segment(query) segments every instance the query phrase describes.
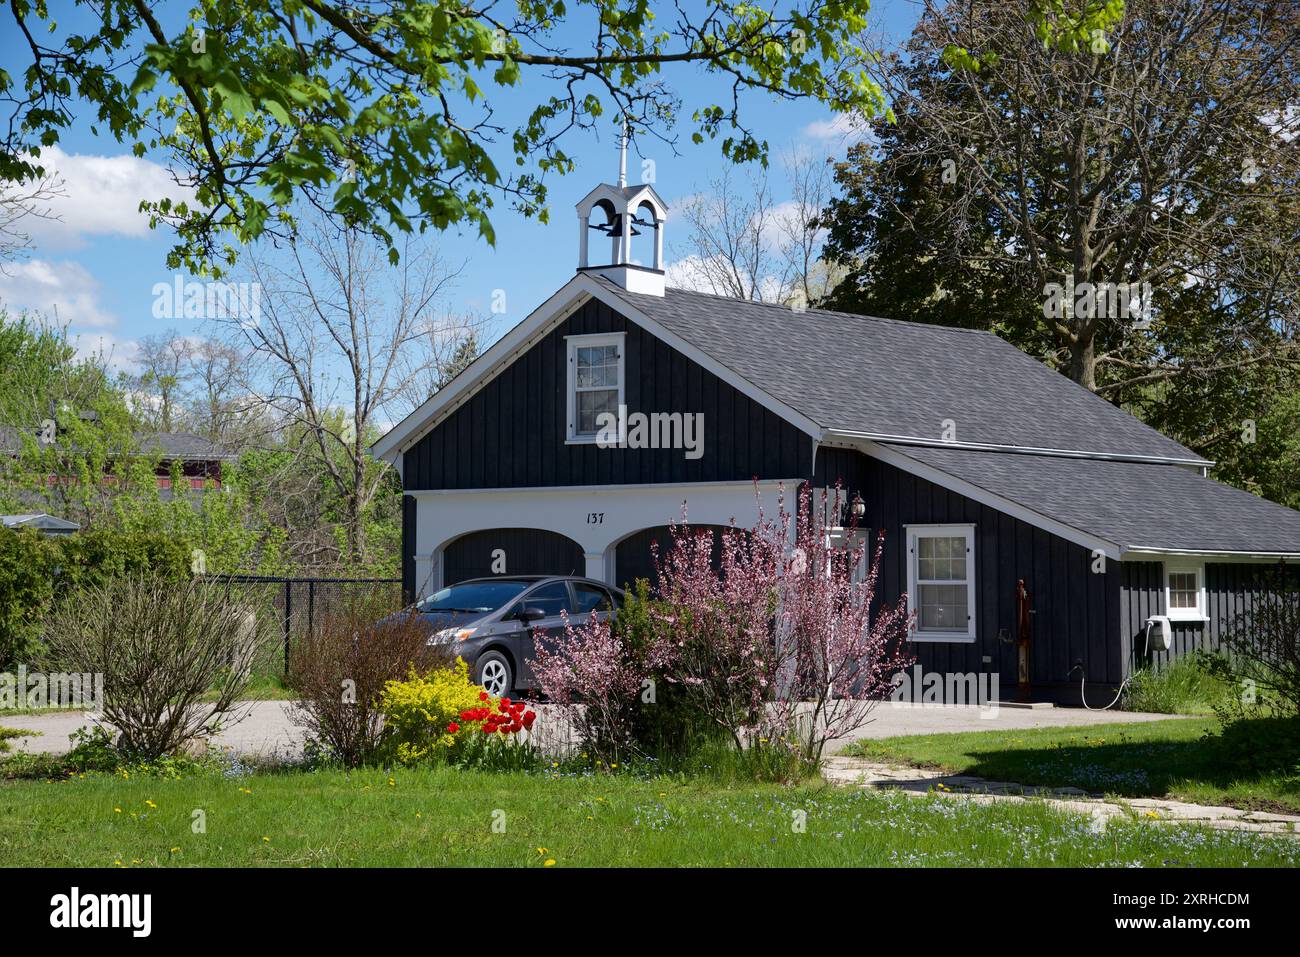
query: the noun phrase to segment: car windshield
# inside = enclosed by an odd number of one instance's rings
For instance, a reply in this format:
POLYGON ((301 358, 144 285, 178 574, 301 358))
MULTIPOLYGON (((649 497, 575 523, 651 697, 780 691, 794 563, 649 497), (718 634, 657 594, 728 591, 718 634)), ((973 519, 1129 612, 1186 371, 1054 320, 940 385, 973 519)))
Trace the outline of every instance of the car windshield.
POLYGON ((461 583, 442 589, 419 604, 419 610, 423 612, 489 612, 509 603, 526 589, 530 582, 515 580, 461 583))

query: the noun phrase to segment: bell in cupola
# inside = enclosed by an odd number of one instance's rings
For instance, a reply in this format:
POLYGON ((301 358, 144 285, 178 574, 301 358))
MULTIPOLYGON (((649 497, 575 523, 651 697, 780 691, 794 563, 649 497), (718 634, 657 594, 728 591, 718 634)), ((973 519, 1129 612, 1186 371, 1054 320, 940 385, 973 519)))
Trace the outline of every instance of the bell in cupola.
POLYGON ((617 185, 601 184, 584 197, 576 206, 580 227, 580 241, 578 271, 603 277, 632 292, 662 296, 664 292, 663 229, 668 208, 650 184, 628 186, 626 176, 627 138, 626 127, 619 141, 620 162, 617 185), (592 262, 589 238, 591 232, 602 234, 610 240, 608 263, 592 262), (633 238, 652 232, 651 262, 647 265, 633 256, 633 238))

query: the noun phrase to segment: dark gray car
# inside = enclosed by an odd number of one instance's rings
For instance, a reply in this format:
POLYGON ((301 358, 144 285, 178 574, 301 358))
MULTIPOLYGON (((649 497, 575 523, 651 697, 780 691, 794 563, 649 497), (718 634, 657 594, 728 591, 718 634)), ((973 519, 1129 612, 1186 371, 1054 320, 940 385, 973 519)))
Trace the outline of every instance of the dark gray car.
POLYGON ((429 645, 443 647, 467 661, 473 680, 495 696, 537 687, 532 667, 535 642, 543 635, 553 638, 563 634, 565 617, 574 626, 587 622, 592 615, 607 617, 622 603, 623 591, 597 580, 571 576, 504 576, 466 580, 441 590, 414 606, 433 630, 429 645))

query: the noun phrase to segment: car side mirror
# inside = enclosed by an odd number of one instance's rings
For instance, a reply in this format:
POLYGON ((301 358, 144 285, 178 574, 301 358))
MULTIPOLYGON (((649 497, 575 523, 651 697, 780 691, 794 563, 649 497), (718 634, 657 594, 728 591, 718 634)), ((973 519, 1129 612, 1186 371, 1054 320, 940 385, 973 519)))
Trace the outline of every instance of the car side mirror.
POLYGON ((533 606, 528 606, 523 608, 514 615, 516 619, 526 624, 546 617, 546 613, 543 609, 533 606))

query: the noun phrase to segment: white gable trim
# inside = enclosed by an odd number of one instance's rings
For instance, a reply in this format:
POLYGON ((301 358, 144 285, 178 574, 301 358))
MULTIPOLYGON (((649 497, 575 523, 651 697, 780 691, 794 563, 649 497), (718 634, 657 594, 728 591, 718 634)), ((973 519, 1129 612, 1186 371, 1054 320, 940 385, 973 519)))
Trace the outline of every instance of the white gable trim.
POLYGON ((400 453, 423 437, 443 418, 475 393, 487 382, 535 344, 555 324, 566 318, 587 301, 589 295, 577 288, 580 277, 575 277, 476 359, 449 383, 407 416, 370 447, 373 456, 393 462, 400 453))
POLYGON ((859 448, 872 457, 1018 519, 1091 551, 1103 553, 1108 559, 1119 561, 1124 556, 1121 545, 1068 525, 903 454, 895 450, 865 439, 859 448))
POLYGON ((371 446, 372 455, 390 462, 425 435, 514 361, 530 349, 556 326, 592 298, 599 300, 740 392, 788 421, 818 441, 824 430, 805 415, 777 400, 751 382, 662 326, 621 298, 601 280, 585 274, 578 274, 485 352, 459 375, 371 446))

